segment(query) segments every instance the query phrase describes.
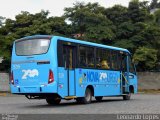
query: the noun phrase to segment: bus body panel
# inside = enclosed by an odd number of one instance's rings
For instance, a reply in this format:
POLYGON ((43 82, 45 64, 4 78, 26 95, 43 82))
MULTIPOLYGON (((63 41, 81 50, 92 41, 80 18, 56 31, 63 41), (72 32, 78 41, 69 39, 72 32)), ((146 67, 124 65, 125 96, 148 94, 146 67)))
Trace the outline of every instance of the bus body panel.
POLYGON ((102 70, 85 69, 84 69, 78 68, 80 69, 76 69, 76 96, 81 97, 83 97, 85 93, 86 87, 90 85, 93 86, 94 90, 94 96, 110 96, 119 95, 121 94, 120 87, 120 72, 116 71, 102 70))
POLYGON ((58 71, 59 80, 58 87, 58 94, 63 98, 66 96, 74 96, 74 95, 78 97, 82 97, 85 95, 85 91, 87 86, 92 85, 94 88, 94 96, 109 96, 120 95, 121 93, 120 89, 121 85, 120 76, 120 72, 116 71, 97 70, 87 69, 83 69, 79 68, 75 70, 75 74, 76 78, 74 83, 74 77, 73 73, 72 76, 70 73, 70 77, 72 77, 69 84, 67 78, 68 78, 67 73, 67 71, 63 68, 59 68, 58 71))
POLYGON ((75 70, 66 70, 65 68, 61 67, 59 67, 58 70, 58 94, 63 98, 67 96, 75 96, 76 94, 75 95, 76 88, 75 83, 76 85, 75 77, 76 75, 75 70))
POLYGON ((58 94, 63 98, 66 96, 68 96, 68 87, 67 74, 67 70, 66 72, 65 68, 61 67, 58 67, 58 94))
POLYGON ((69 70, 68 73, 69 71, 68 75, 69 73, 69 86, 68 84, 69 90, 69 95, 67 96, 75 96, 75 79, 76 73, 75 75, 75 70, 69 70))
POLYGON ((137 80, 137 76, 135 74, 131 73, 129 73, 129 85, 132 85, 134 88, 134 93, 137 93, 138 91, 138 85, 136 84, 138 84, 137 80))

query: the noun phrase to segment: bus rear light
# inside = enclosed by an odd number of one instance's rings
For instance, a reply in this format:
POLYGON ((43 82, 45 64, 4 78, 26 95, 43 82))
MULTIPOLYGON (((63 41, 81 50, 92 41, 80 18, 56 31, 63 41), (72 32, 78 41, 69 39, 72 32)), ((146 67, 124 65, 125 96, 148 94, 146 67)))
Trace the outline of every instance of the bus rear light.
POLYGON ((48 84, 49 84, 53 82, 54 82, 54 75, 52 71, 53 70, 49 70, 49 75, 48 84))
POLYGON ((13 72, 12 70, 10 77, 10 83, 13 84, 14 84, 14 77, 13 72))

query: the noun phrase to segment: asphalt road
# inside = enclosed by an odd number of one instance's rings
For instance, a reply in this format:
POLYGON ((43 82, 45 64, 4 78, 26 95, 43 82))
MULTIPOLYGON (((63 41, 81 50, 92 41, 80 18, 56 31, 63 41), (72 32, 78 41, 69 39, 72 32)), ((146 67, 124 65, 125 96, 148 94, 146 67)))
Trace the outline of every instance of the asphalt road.
POLYGON ((51 106, 47 104, 45 100, 29 100, 23 96, 11 95, 4 96, 0 96, 0 112, 1 114, 5 113, 10 114, 57 114, 112 114, 112 113, 116 114, 121 113, 121 114, 130 113, 145 113, 145 114, 149 113, 156 114, 160 114, 160 94, 138 94, 136 95, 132 95, 132 99, 128 101, 124 101, 123 102, 122 97, 105 97, 102 102, 96 102, 95 100, 90 104, 85 105, 81 104, 77 104, 75 100, 72 100, 68 101, 62 100, 61 104, 56 106, 51 106))

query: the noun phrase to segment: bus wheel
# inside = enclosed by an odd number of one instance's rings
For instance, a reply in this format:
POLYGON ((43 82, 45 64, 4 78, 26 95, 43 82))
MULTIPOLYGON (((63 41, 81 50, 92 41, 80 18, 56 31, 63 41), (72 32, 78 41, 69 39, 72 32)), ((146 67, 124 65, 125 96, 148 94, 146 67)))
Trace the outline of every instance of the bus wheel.
POLYGON ((131 96, 131 93, 126 94, 128 95, 123 95, 123 100, 130 100, 131 96))
POLYGON ((102 101, 103 96, 102 98, 102 96, 99 96, 97 97, 94 98, 99 102, 102 101))
POLYGON ((60 104, 61 100, 60 98, 53 98, 55 99, 51 98, 46 98, 46 102, 50 105, 56 105, 60 104))
POLYGON ((85 104, 87 104, 91 103, 92 99, 92 92, 88 87, 85 92, 85 97, 80 98, 83 100, 81 102, 85 104))

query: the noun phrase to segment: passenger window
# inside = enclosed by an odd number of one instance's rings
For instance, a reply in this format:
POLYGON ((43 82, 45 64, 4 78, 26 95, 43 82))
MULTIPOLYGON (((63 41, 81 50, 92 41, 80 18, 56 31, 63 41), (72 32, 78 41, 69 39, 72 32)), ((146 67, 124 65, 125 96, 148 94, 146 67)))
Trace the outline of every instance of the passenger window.
POLYGON ((118 57, 117 55, 118 59, 117 63, 118 62, 117 64, 119 65, 117 66, 119 71, 121 68, 122 56, 123 55, 119 52, 117 52, 118 57))
POLYGON ((80 51, 79 55, 80 53, 79 58, 79 63, 80 67, 89 67, 93 68, 94 66, 94 48, 90 47, 82 46, 79 47, 79 53, 80 51))
POLYGON ((110 69, 110 51, 105 49, 97 49, 96 52, 96 66, 97 68, 106 69, 110 69))
POLYGON ((93 69, 94 65, 94 48, 90 47, 88 48, 87 49, 87 59, 88 67, 92 67, 93 69))
POLYGON ((113 70, 119 70, 119 68, 118 65, 119 67, 118 62, 118 56, 116 51, 112 51, 111 54, 111 65, 113 70))
POLYGON ((102 51, 102 56, 101 67, 104 69, 110 69, 110 51, 105 49, 102 51))
POLYGON ((135 74, 134 64, 132 62, 130 56, 129 57, 129 72, 130 72, 134 74, 135 74))
POLYGON ((126 72, 127 70, 127 55, 126 54, 122 54, 122 68, 121 68, 123 72, 126 72))
POLYGON ((97 49, 96 52, 96 68, 101 68, 101 58, 102 60, 101 56, 103 56, 101 54, 101 52, 102 54, 101 49, 97 49))
POLYGON ((79 65, 82 67, 86 67, 87 65, 86 56, 86 52, 85 47, 81 46, 79 48, 80 55, 79 58, 79 65))
POLYGON ((66 69, 67 66, 67 56, 66 49, 67 48, 63 47, 63 61, 64 63, 63 64, 66 69))

